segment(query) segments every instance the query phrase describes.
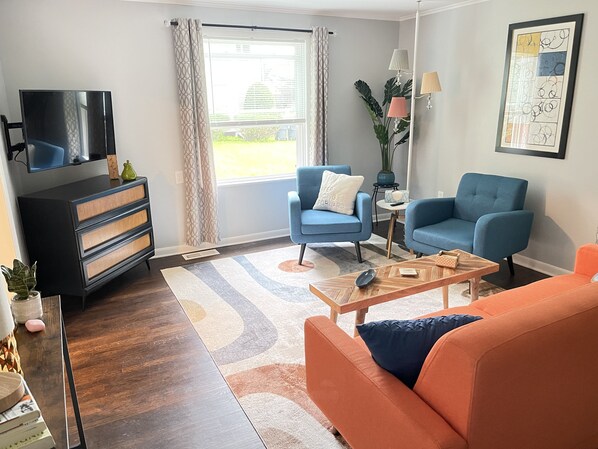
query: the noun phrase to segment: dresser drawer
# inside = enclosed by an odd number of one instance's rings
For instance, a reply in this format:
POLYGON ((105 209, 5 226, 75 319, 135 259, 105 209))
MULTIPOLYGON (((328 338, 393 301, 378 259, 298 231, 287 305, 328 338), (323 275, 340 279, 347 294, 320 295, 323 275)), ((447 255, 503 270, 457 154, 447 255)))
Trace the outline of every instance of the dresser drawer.
POLYGON ((153 251, 154 246, 151 227, 141 232, 136 234, 120 243, 109 247, 106 251, 82 261, 84 277, 87 285, 93 283, 130 262, 147 253, 153 251))
POLYGON ((108 220, 101 222, 96 225, 89 227, 77 232, 81 258, 86 257, 134 233, 151 224, 151 220, 149 207, 149 203, 144 204, 108 220))
POLYGON ((94 199, 78 203, 74 207, 74 216, 76 228, 85 222, 96 222, 118 213, 118 209, 128 206, 140 201, 148 199, 146 184, 142 183, 94 199))

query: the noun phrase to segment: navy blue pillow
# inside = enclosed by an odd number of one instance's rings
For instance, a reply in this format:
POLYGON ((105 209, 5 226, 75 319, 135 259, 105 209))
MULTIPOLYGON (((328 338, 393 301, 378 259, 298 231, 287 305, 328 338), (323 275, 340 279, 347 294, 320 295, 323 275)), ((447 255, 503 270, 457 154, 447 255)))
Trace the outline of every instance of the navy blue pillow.
POLYGON ((463 325, 482 319, 480 316, 462 315, 449 315, 410 320, 387 320, 362 324, 357 327, 359 334, 368 347, 376 363, 393 374, 410 388, 414 387, 426 357, 437 340, 446 333, 463 325))

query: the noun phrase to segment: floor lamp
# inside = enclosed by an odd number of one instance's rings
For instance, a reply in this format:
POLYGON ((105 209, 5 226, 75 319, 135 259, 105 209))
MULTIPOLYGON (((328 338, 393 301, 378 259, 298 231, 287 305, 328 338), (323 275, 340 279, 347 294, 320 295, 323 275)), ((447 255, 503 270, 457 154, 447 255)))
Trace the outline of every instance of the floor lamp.
MULTIPOLYGON (((410 120, 408 150, 407 177, 406 186, 406 190, 410 192, 412 163, 412 156, 414 140, 415 106, 415 99, 427 97, 427 110, 431 109, 431 93, 440 92, 441 88, 437 72, 425 72, 422 76, 420 95, 418 96, 412 94, 412 98, 410 112, 410 120)), ((397 70, 397 83, 400 84, 400 78, 402 73, 410 73, 409 68, 408 54, 406 50, 395 49, 391 58, 389 70, 397 70)), ((415 88, 415 82, 417 74, 418 41, 419 31, 420 9, 421 0, 417 0, 417 7, 415 19, 414 53, 413 56, 413 68, 411 72, 414 80, 413 88, 415 88)))

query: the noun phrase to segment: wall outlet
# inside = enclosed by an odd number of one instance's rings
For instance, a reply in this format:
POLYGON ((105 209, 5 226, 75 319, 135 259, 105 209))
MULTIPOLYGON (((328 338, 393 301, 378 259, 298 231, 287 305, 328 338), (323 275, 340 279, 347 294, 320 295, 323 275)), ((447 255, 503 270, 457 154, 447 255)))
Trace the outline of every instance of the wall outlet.
POLYGON ((176 184, 183 184, 184 182, 184 175, 183 171, 175 171, 175 180, 176 184))
POLYGON ((439 198, 443 198, 444 196, 444 192, 442 191, 438 191, 437 193, 437 197, 439 198))

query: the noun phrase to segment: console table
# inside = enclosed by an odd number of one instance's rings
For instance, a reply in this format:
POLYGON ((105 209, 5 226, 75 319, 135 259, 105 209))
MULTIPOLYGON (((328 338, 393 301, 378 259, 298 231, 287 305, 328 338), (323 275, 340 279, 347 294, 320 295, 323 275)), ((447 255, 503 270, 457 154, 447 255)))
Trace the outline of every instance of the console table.
POLYGON ((75 448, 86 449, 85 437, 79 411, 77 397, 72 372, 66 337, 60 306, 60 296, 42 298, 43 312, 43 320, 46 325, 46 330, 38 333, 29 333, 23 325, 18 325, 15 334, 25 380, 40 408, 43 417, 55 441, 57 449, 68 449, 69 445, 64 372, 66 371, 79 435, 79 444, 75 448))
POLYGON ((111 180, 106 174, 84 180, 25 195, 19 197, 19 206, 29 258, 32 262, 37 260, 39 269, 37 276, 39 289, 46 294, 61 294, 81 297, 83 309, 88 294, 144 260, 149 267, 148 259, 154 255, 154 243, 147 178, 140 177, 133 181, 111 180))

